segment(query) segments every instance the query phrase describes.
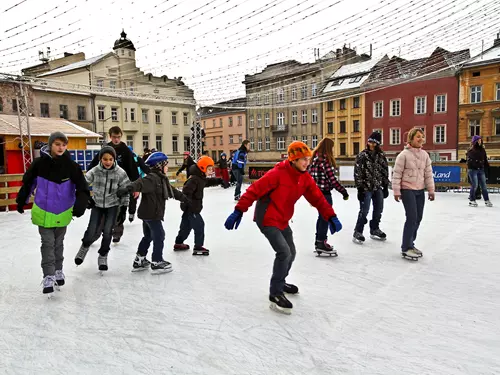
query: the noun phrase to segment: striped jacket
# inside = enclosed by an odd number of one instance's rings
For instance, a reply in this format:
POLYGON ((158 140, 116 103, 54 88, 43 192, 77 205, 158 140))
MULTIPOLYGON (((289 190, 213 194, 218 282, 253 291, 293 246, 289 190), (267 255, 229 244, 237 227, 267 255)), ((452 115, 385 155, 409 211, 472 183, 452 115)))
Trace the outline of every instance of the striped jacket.
POLYGON ((128 206, 129 202, 129 195, 120 198, 116 195, 116 191, 121 187, 127 186, 130 182, 126 172, 116 164, 110 169, 105 169, 100 162, 98 165, 87 172, 85 176, 88 183, 92 185, 93 198, 97 207, 106 208, 117 206, 128 206))
POLYGON ((334 189, 343 195, 347 194, 346 190, 344 186, 340 184, 335 175, 335 171, 333 167, 325 156, 317 153, 308 169, 308 170, 311 175, 320 189, 320 190, 324 192, 328 192, 334 189))

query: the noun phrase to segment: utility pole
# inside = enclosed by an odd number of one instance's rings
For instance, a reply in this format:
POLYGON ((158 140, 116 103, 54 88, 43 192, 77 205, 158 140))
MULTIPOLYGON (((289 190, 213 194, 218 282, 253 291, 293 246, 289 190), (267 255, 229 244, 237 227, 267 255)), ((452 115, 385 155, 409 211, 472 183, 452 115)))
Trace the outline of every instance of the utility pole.
POLYGON ((19 82, 20 91, 17 97, 17 101, 18 119, 20 132, 21 146, 22 151, 24 172, 26 172, 32 162, 33 158, 31 135, 30 128, 29 119, 28 90, 24 87, 22 82, 19 82))
POLYGON ((204 131, 201 127, 201 117, 197 112, 195 121, 191 129, 190 140, 190 152, 191 156, 195 162, 202 156, 203 149, 202 145, 203 141, 203 135, 204 131))

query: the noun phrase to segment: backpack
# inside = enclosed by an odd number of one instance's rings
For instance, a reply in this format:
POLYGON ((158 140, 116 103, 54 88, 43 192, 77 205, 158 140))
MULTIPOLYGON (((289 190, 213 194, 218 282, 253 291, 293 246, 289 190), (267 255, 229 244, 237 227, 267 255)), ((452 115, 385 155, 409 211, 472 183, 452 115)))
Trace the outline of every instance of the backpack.
POLYGON ((138 159, 137 155, 134 154, 134 160, 138 170, 139 176, 139 177, 144 178, 146 174, 142 170, 139 165, 138 163, 138 159))

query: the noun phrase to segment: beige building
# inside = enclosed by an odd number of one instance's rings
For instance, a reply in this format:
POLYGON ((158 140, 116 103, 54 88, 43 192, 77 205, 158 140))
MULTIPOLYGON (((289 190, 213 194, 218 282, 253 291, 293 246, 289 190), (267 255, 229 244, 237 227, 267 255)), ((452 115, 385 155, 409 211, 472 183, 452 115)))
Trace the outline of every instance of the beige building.
MULTIPOLYGON (((155 148, 164 152, 179 163, 182 163, 182 152, 189 149, 189 141, 190 129, 195 119, 195 104, 193 92, 178 78, 171 79, 166 76, 158 77, 142 72, 136 65, 135 53, 136 49, 132 43, 122 31, 120 39, 115 41, 113 51, 81 61, 62 66, 39 75, 37 82, 47 80, 47 86, 53 89, 60 85, 66 93, 73 86, 75 92, 84 92, 83 87, 94 96, 94 102, 91 108, 80 109, 81 113, 95 118, 95 131, 105 135, 111 126, 119 126, 124 132, 124 141, 133 148, 138 154, 142 154, 144 148, 155 148)), ((78 108, 79 104, 73 102, 72 106, 78 108)))

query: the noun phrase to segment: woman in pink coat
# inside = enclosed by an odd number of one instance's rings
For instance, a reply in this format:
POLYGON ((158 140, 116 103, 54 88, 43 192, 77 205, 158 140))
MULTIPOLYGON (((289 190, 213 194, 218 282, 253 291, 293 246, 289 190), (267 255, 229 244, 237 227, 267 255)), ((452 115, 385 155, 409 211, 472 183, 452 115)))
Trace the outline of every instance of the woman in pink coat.
POLYGON ((425 201, 425 187, 428 191, 428 200, 433 201, 435 197, 435 188, 432 170, 431 160, 427 152, 422 149, 422 145, 424 141, 424 135, 421 129, 415 128, 408 133, 408 144, 402 152, 397 156, 393 170, 392 185, 395 200, 398 202, 401 197, 405 209, 406 219, 404 226, 401 250, 404 258, 416 260, 423 255, 421 251, 416 248, 414 244, 419 226, 422 219, 425 201))

